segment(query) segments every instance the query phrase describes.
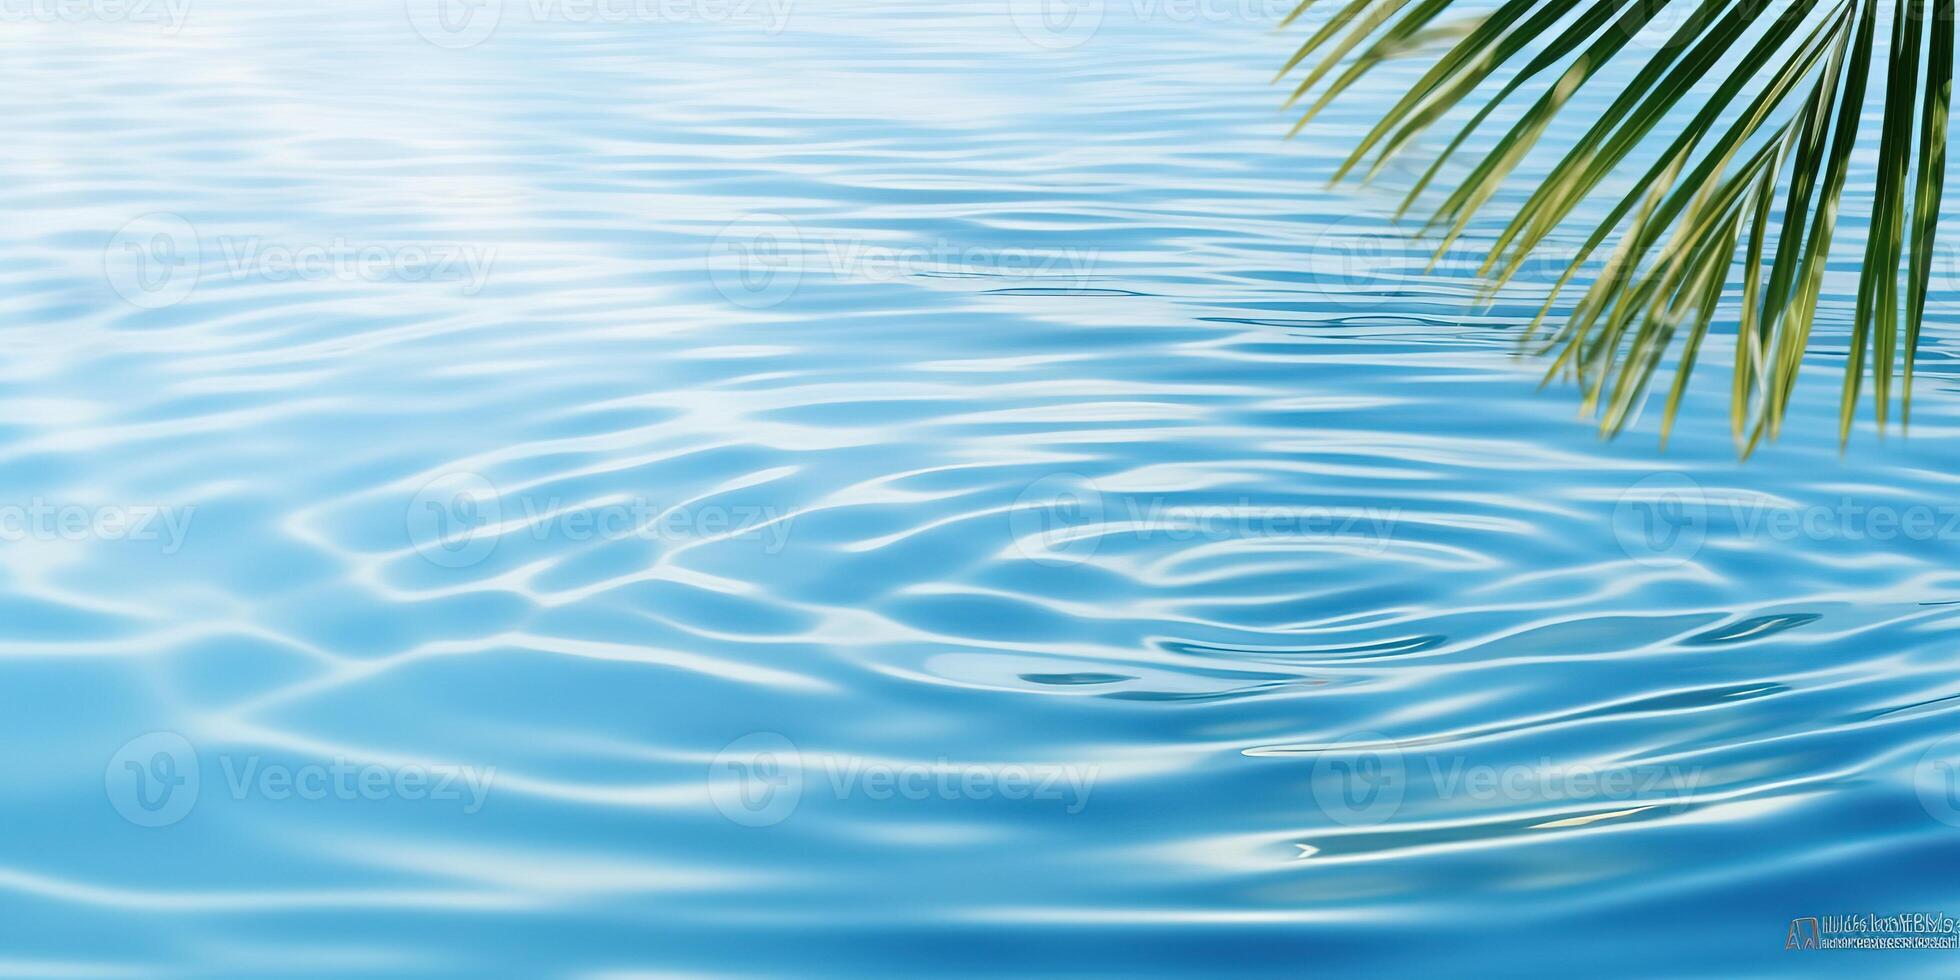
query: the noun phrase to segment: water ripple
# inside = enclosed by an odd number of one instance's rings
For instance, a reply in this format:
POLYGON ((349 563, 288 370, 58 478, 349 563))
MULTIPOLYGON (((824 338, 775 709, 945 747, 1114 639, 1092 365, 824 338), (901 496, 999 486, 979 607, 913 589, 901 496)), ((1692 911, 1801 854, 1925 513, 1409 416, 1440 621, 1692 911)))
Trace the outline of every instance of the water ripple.
MULTIPOLYGON (((1002 2, 801 0, 778 25, 732 16, 577 21, 513 3, 475 44, 416 33, 413 4, 363 0, 327 9, 211 0, 175 30, 111 19, 7 25, 6 359, 0 383, 0 517, 48 522, 0 543, 0 712, 10 744, 0 972, 25 974, 1026 972, 1034 975, 1336 971, 1539 973, 1580 956, 1606 973, 1770 974, 1792 916, 1939 908, 1956 813, 1934 775, 1950 760, 1960 411, 1946 341, 1960 291, 1936 283, 1911 440, 1835 442, 1831 351, 1791 407, 1790 435, 1741 467, 1721 426, 1602 444, 1516 348, 1543 280, 1478 307, 1471 235, 1436 265, 1392 223, 1393 188, 1327 190, 1341 151, 1413 77, 1390 68, 1290 144, 1267 79, 1289 46, 1259 6, 1110 4, 1092 35, 1049 37, 1002 2), (186 813, 143 809, 125 776, 201 777, 186 813), (154 731, 192 746, 182 770, 152 741, 154 731)), ((1819 336, 1842 347, 1856 263, 1831 269, 1819 336)), ((1846 214, 1866 206, 1875 154, 1859 158, 1846 214)), ((1872 954, 1860 971, 1914 974, 1923 961, 1872 954)), ((1720 415, 1726 389, 1691 391, 1690 414, 1720 415)))

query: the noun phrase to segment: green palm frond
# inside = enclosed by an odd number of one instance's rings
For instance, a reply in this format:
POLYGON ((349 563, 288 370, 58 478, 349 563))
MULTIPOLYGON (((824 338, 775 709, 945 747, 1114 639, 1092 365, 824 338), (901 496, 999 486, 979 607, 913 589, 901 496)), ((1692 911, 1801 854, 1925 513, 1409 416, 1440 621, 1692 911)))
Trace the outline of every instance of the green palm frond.
MULTIPOLYGON (((1278 75, 1303 74, 1287 104, 1311 99, 1294 133, 1387 59, 1425 54, 1434 62, 1365 134, 1334 175, 1337 182, 1359 171, 1370 179, 1446 118, 1454 130, 1401 204, 1406 213, 1474 139, 1484 144, 1428 222, 1444 257, 1583 88, 1596 82, 1604 105, 1509 218, 1478 270, 1491 297, 1594 198, 1604 208, 1525 335, 1554 356, 1548 376, 1574 379, 1605 435, 1615 435, 1635 416, 1670 351, 1676 364, 1660 429, 1663 443, 1672 429, 1692 368, 1725 296, 1740 292, 1731 406, 1732 430, 1744 454, 1779 433, 1816 316, 1851 163, 1874 94, 1878 160, 1841 400, 1840 441, 1848 439, 1868 372, 1881 431, 1886 427, 1897 371, 1902 423, 1909 421, 1911 381, 1933 268, 1933 247, 1945 175, 1947 125, 1955 52, 1955 0, 1326 0, 1323 19, 1278 75), (1584 287, 1548 338, 1539 333, 1566 290, 1584 287), (1644 32, 1665 38, 1650 53, 1627 49, 1644 32)), ((1317 6, 1303 0, 1282 27, 1317 6)))

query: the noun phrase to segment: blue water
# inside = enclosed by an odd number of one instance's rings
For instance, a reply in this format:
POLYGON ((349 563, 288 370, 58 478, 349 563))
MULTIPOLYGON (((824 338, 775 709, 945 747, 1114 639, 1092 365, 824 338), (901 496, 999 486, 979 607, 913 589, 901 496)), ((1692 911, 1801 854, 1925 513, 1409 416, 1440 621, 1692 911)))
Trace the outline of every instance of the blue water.
MULTIPOLYGON (((1785 951, 1794 918, 1960 910, 1959 745, 1960 398, 1955 398, 1953 249, 1943 251, 1909 440, 1864 423, 1847 453, 1835 445, 1836 373, 1856 254, 1835 267, 1815 362, 1783 440, 1739 465, 1726 428, 1725 343, 1712 343, 1690 416, 1663 453, 1653 418, 1606 444, 1514 344, 1529 302, 1480 307, 1460 262, 1425 276, 1422 255, 1390 230, 1388 192, 1325 186, 1340 153, 1409 77, 1389 70, 1292 143, 1268 77, 1298 37, 1270 33, 1283 4, 1113 1, 1046 23, 1006 0, 560 6, 511 0, 444 23, 421 0, 324 5, 200 0, 177 21, 8 17, 0 60, 0 272, 7 350, 0 381, 0 975, 1405 975, 1953 976, 1957 951, 1785 951)), ((1871 152, 1846 203, 1847 239, 1860 237, 1871 152)))

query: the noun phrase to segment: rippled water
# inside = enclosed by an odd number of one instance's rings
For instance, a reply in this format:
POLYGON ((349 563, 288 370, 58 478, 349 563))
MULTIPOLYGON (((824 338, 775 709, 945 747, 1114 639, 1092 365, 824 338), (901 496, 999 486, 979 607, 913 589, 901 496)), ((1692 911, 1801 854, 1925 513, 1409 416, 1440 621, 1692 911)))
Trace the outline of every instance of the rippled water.
MULTIPOLYGON (((1017 19, 1007 1, 646 4, 595 15, 512 0, 449 29, 421 2, 290 5, 198 0, 177 24, 7 16, 1 74, 6 359, 0 362, 0 733, 0 973, 738 975, 905 973, 1414 975, 1596 973, 1952 975, 1955 952, 1785 952, 1793 917, 1959 910, 1955 802, 1960 443, 1949 340, 1956 296, 1944 257, 1909 441, 1865 430, 1839 455, 1829 339, 1783 441, 1738 466, 1723 423, 1602 443, 1514 352, 1528 303, 1476 308, 1462 268, 1432 274, 1387 228, 1388 194, 1324 186, 1344 145, 1408 76, 1389 73, 1293 143, 1268 78, 1294 39, 1271 34, 1276 5, 1111 2, 1073 22, 1017 19)), ((1726 409, 1717 349, 1701 391, 1704 416, 1726 409)))

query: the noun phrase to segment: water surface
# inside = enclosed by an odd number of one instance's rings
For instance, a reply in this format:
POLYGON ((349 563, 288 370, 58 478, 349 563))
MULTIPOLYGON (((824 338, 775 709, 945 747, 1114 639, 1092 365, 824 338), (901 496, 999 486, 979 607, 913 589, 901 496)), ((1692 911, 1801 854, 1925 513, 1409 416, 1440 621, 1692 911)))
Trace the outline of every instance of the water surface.
MULTIPOLYGON (((1848 256, 1787 438, 1739 466, 1723 423, 1603 443, 1515 347, 1530 305, 1478 307, 1460 266, 1432 275, 1390 229, 1388 193, 1325 188, 1341 151, 1409 77, 1389 72, 1293 143, 1268 78, 1289 47, 1261 5, 1104 4, 1100 21, 1042 23, 983 0, 647 8, 595 19, 507 0, 492 33, 445 32, 420 4, 199 2, 175 28, 108 18, 6 24, 0 160, 6 357, 0 364, 0 543, 1 972, 30 975, 1241 974, 1768 974, 1951 975, 1955 952, 1784 952, 1793 917, 1959 909, 1953 772, 1960 444, 1949 341, 1956 297, 1943 259, 1909 441, 1864 428, 1845 454, 1833 439, 1848 256)), ((1719 417, 1728 397, 1713 349, 1697 407, 1719 417)))

